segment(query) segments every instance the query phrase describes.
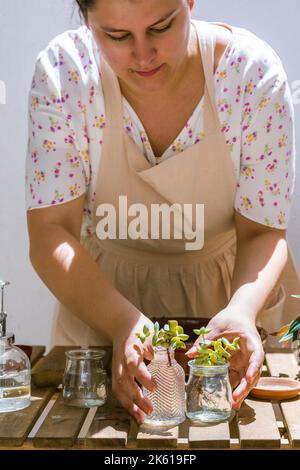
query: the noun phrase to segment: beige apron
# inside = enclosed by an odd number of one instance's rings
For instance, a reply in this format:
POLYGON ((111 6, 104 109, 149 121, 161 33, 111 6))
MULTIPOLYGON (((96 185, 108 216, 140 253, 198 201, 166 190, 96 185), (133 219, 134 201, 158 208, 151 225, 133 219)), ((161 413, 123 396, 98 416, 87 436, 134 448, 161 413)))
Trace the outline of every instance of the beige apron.
MULTIPOLYGON (((117 221, 125 215, 119 208, 119 196, 126 196, 128 208, 135 204, 143 204, 149 215, 154 204, 193 204, 204 204, 204 246, 201 250, 186 251, 187 239, 129 239, 99 240, 96 234, 83 238, 80 242, 106 274, 111 282, 122 294, 148 317, 174 317, 185 316, 210 318, 226 306, 230 298, 230 285, 233 272, 236 248, 236 239, 234 223, 234 202, 237 182, 232 160, 219 124, 217 112, 214 103, 214 41, 208 24, 204 22, 193 22, 197 30, 205 77, 204 108, 204 139, 156 166, 150 164, 134 142, 123 130, 122 96, 117 77, 101 56, 101 74, 106 110, 106 126, 104 130, 102 155, 97 177, 94 221, 95 227, 99 220, 95 209, 101 204, 111 204, 117 211, 117 221)), ((107 344, 104 338, 95 332, 62 305, 58 303, 52 337, 52 344, 101 345, 107 344)), ((272 309, 271 316, 266 310, 267 326, 273 328, 281 325, 284 294, 283 289, 278 304, 272 309)), ((170 234, 174 233, 176 221, 171 219, 170 234)), ((192 228, 196 229, 194 218, 192 228)), ((117 222, 117 235, 120 226, 117 222)), ((261 322, 264 327, 263 317, 261 322)))

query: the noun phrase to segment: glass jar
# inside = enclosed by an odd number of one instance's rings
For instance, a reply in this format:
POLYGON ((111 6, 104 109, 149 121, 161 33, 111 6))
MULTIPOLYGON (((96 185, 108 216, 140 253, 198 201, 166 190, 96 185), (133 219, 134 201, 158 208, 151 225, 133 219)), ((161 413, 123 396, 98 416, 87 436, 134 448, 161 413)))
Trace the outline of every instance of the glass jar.
POLYGON ((31 405, 31 370, 30 361, 27 355, 19 348, 13 345, 13 335, 9 335, 0 337, 0 412, 9 412, 21 410, 31 405))
POLYGON ((77 350, 71 350, 66 352, 66 363, 63 380, 63 397, 65 404, 72 406, 83 407, 88 408, 102 405, 106 402, 107 396, 107 377, 106 372, 103 368, 102 360, 106 352, 103 350, 79 349, 77 350))
POLYGON ((183 368, 179 365, 174 356, 174 348, 155 347, 154 350, 154 358, 147 367, 152 377, 157 382, 157 390, 153 393, 143 387, 143 393, 151 402, 153 406, 153 413, 149 416, 145 416, 144 424, 156 426, 173 426, 185 421, 185 376, 183 368))
POLYGON ((208 423, 224 421, 230 418, 232 411, 232 395, 228 372, 229 364, 223 364, 216 366, 203 366, 196 365, 194 360, 188 361, 189 369, 189 377, 186 389, 187 397, 187 415, 192 421, 208 423))

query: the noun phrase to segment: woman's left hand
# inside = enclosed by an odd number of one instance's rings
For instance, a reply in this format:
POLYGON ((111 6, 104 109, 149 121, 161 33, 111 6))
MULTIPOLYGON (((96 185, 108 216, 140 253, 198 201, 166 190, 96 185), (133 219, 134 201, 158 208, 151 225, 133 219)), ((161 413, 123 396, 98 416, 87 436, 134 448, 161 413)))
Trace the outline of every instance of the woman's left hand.
MULTIPOLYGON (((241 307, 235 306, 229 306, 213 317, 205 328, 213 330, 205 337, 210 340, 213 340, 224 337, 231 341, 236 337, 240 337, 240 351, 235 352, 230 359, 230 381, 233 391, 232 399, 233 401, 232 406, 234 410, 239 410, 242 403, 249 393, 252 388, 256 385, 259 379, 265 355, 260 337, 253 320, 249 319, 241 307)), ((194 344, 192 348, 186 353, 188 357, 193 358, 196 351, 196 345, 202 341, 200 337, 194 344)))

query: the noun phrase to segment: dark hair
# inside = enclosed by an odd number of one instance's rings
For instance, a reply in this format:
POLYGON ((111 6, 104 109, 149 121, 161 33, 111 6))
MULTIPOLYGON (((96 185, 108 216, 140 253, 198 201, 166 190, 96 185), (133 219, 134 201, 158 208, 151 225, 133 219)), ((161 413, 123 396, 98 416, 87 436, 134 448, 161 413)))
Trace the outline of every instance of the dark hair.
POLYGON ((87 18, 87 16, 88 10, 94 6, 95 0, 75 0, 79 8, 81 16, 85 19, 87 18))

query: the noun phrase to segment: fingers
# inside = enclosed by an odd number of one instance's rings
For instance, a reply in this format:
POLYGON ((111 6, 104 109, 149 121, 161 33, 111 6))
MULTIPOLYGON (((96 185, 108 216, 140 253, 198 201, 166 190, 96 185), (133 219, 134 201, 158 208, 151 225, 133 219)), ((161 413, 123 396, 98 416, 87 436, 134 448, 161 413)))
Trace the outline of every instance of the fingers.
POLYGON ((127 358, 126 365, 129 372, 131 376, 135 377, 141 385, 142 385, 150 391, 154 392, 157 388, 156 382, 152 379, 151 375, 143 361, 143 356, 132 355, 127 358))
POLYGON ((246 373, 246 379, 248 383, 252 386, 257 382, 260 376, 261 370, 263 364, 264 358, 265 355, 263 350, 257 350, 252 353, 250 358, 249 361, 249 365, 248 369, 246 373))
POLYGON ((193 345, 185 354, 187 357, 191 358, 191 359, 195 357, 197 353, 197 347, 199 346, 200 340, 197 340, 193 345))
MULTIPOLYGON (((136 344, 128 343, 124 347, 122 343, 120 344, 115 344, 112 365, 112 386, 114 395, 136 420, 140 424, 144 421, 145 415, 153 413, 153 407, 149 399, 145 397, 140 387, 135 380, 149 390, 154 391, 157 387, 155 382, 152 378, 143 360, 143 349, 136 344)), ((148 353, 151 354, 151 349, 148 353)))
POLYGON ((238 410, 239 410, 244 399, 246 398, 250 391, 252 387, 248 384, 246 379, 247 378, 243 377, 239 385, 234 391, 232 395, 232 399, 233 401, 232 405, 233 409, 238 410))
POLYGON ((113 385, 113 389, 114 393, 117 398, 121 403, 137 421, 140 425, 144 420, 144 414, 150 415, 153 411, 153 407, 149 399, 143 395, 141 388, 133 381, 128 380, 123 383, 123 387, 118 389, 113 385))
POLYGON ((118 400, 125 409, 127 409, 131 416, 136 420, 138 424, 142 424, 144 420, 144 414, 142 411, 135 402, 128 397, 128 396, 121 392, 118 393, 114 392, 115 395, 118 400))
POLYGON ((239 385, 241 379, 241 375, 239 371, 232 369, 230 369, 229 376, 231 386, 233 390, 239 385))
POLYGON ((257 350, 252 353, 249 361, 249 365, 245 375, 244 372, 240 382, 240 383, 234 391, 232 396, 233 400, 233 408, 237 410, 239 409, 244 399, 247 397, 251 390, 257 383, 259 379, 264 358, 264 354, 263 350, 257 350))

